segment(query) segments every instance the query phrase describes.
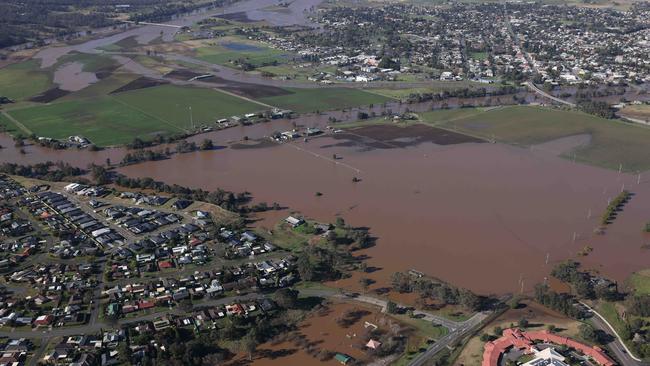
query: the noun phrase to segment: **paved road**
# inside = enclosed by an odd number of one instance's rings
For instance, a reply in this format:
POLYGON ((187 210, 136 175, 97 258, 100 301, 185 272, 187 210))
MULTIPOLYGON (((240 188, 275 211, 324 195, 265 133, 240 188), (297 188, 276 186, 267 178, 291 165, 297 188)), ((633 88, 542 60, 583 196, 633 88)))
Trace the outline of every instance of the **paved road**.
MULTIPOLYGON (((381 308, 385 313, 388 301, 370 296, 345 294, 335 290, 319 289, 301 289, 300 292, 302 295, 323 297, 337 298, 352 301, 361 302, 377 306, 381 308)), ((425 311, 415 310, 414 315, 418 316, 422 319, 447 328, 451 331, 456 330, 463 327, 466 322, 457 322, 425 311)), ((397 306, 406 308, 408 306, 401 304, 397 304, 397 306)))
MULTIPOLYGON (((20 338, 41 338, 62 337, 83 334, 95 333, 105 329, 110 329, 115 327, 98 319, 92 324, 87 324, 76 326, 70 326, 55 328, 47 328, 24 330, 0 330, 0 336, 13 339, 20 338)), ((222 298, 197 302, 194 306, 194 310, 206 307, 211 307, 228 304, 235 302, 261 299, 264 295, 256 293, 252 293, 244 295, 222 298)), ((167 309, 128 319, 121 319, 117 325, 126 325, 155 319, 161 316, 169 314, 174 314, 178 315, 187 314, 188 312, 178 307, 171 309, 167 309)))
POLYGON ((611 324, 600 314, 595 310, 586 304, 581 302, 582 305, 593 315, 590 320, 594 327, 612 336, 612 341, 606 345, 614 354, 619 361, 624 366, 648 366, 650 364, 644 362, 639 358, 633 355, 624 343, 621 338, 611 324))
MULTIPOLYGON (((409 365, 414 366, 422 366, 428 360, 443 349, 457 342, 472 332, 490 315, 486 312, 479 312, 466 321, 462 322, 456 322, 425 311, 414 311, 414 315, 419 315, 425 320, 449 328, 449 333, 430 346, 427 350, 416 357, 409 365)), ((42 338, 44 342, 53 337, 62 337, 85 333, 96 333, 105 328, 113 328, 113 325, 100 321, 98 317, 99 301, 96 300, 89 324, 59 328, 20 330, 0 330, 0 336, 12 338, 42 338)), ((386 311, 387 301, 370 296, 346 294, 336 290, 322 289, 300 289, 301 295, 343 299, 343 300, 360 302, 380 307, 382 311, 386 311)), ((203 301, 196 303, 193 310, 204 307, 212 307, 236 302, 262 299, 264 295, 257 293, 252 293, 244 295, 203 301)), ((179 307, 155 312, 129 319, 122 319, 116 324, 122 326, 143 321, 153 320, 163 315, 170 314, 182 315, 188 313, 179 307)), ((641 366, 639 365, 624 365, 628 366, 641 366)), ((401 307, 405 305, 396 304, 401 307)))
POLYGON ((529 89, 538 94, 553 101, 572 107, 576 107, 576 104, 567 101, 556 97, 538 88, 533 82, 529 81, 525 83, 529 89))
POLYGON ((422 366, 435 355, 444 349, 453 345, 476 330, 479 326, 490 314, 486 312, 479 312, 466 321, 461 323, 459 327, 453 330, 430 346, 426 351, 420 354, 407 365, 411 366, 422 366))

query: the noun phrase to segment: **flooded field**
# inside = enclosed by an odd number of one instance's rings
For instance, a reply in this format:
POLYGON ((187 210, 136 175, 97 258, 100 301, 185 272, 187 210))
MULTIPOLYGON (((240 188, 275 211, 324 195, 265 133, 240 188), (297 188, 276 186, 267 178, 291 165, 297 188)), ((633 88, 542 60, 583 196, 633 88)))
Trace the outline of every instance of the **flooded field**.
MULTIPOLYGON (((322 356, 321 351, 338 352, 351 356, 363 364, 368 364, 372 359, 364 347, 367 340, 387 332, 391 329, 406 329, 394 320, 381 313, 378 309, 346 303, 336 303, 327 305, 322 309, 311 315, 299 325, 296 331, 279 337, 276 341, 261 345, 257 351, 257 355, 253 362, 249 362, 241 355, 227 365, 232 366, 253 363, 257 365, 271 366, 276 365, 308 365, 312 364, 341 365, 338 361, 332 358, 332 354, 328 357, 322 356), (366 322, 378 326, 377 330, 366 324, 366 322)), ((409 336, 409 331, 403 331, 401 335, 409 336)))
MULTIPOLYGON (((621 282, 633 271, 648 267, 650 252, 641 248, 649 239, 641 231, 650 216, 650 175, 629 175, 576 163, 556 156, 590 142, 589 135, 576 135, 524 149, 506 145, 488 143, 451 132, 418 125, 408 127, 374 126, 281 145, 254 141, 298 126, 315 126, 325 129, 331 114, 310 114, 295 120, 279 120, 198 135, 189 139, 198 142, 209 137, 217 146, 228 146, 248 138, 250 142, 219 150, 176 155, 167 160, 141 164, 120 169, 124 174, 206 189, 222 188, 238 192, 249 191, 257 201, 277 202, 316 220, 331 221, 340 214, 352 225, 370 227, 372 234, 378 237, 376 246, 360 253, 369 257, 368 265, 382 269, 368 275, 384 286, 393 272, 414 269, 483 293, 513 292, 530 289, 547 276, 554 263, 574 256, 588 245, 595 249, 581 261, 621 282), (622 188, 630 190, 636 195, 602 237, 593 233, 608 199, 615 196, 622 188), (354 184, 353 177, 362 181, 354 184)), ((23 155, 7 135, 0 135, 0 160, 24 164, 62 160, 84 168, 90 163, 119 162, 126 151, 122 149, 110 149, 97 152, 69 150, 56 151, 28 145, 23 155)), ((271 228, 289 212, 272 212, 262 216, 257 225, 271 228)), ((359 287, 357 277, 335 284, 351 288, 359 287)), ((352 118, 356 111, 334 112, 337 119, 352 118)), ((428 109, 430 104, 394 106, 428 109)))
POLYGON ((76 62, 68 63, 59 68, 54 74, 54 83, 58 84, 60 89, 67 91, 77 91, 82 89, 93 83, 97 82, 98 80, 95 73, 83 71, 83 64, 76 62))
MULTIPOLYGON (((279 145, 262 144, 259 148, 229 149, 176 156, 169 160, 122 168, 122 172, 132 176, 149 177, 183 185, 212 189, 220 187, 236 191, 250 191, 257 201, 278 202, 317 220, 333 221, 336 215, 342 215, 351 225, 368 226, 378 238, 377 245, 361 253, 369 257, 368 265, 382 269, 369 275, 385 285, 391 273, 412 268, 483 293, 515 292, 544 280, 554 263, 572 257, 587 244, 595 249, 583 262, 622 281, 631 271, 647 266, 650 254, 640 248, 646 240, 641 229, 650 216, 647 200, 650 195, 650 181, 643 180, 637 185, 637 177, 574 163, 561 159, 542 149, 527 150, 498 144, 466 143, 442 146, 428 142, 414 141, 390 148, 378 148, 372 138, 344 140, 345 136, 327 137, 302 142, 279 145), (594 236, 593 231, 608 200, 624 186, 636 193, 634 198, 604 236, 594 236), (361 182, 353 184, 352 177, 361 177, 361 182)), ((263 217, 260 226, 272 227, 287 212, 274 212, 263 217)), ((358 286, 351 280, 337 284, 344 287, 358 286)))
POLYGON ((48 47, 37 53, 35 57, 41 60, 41 66, 45 68, 54 65, 60 57, 74 51, 85 53, 98 53, 97 48, 107 46, 128 38, 132 37, 140 44, 145 45, 157 39, 167 42, 172 41, 175 34, 184 26, 190 26, 199 21, 216 15, 237 14, 241 13, 248 18, 255 21, 265 21, 275 26, 290 25, 313 25, 308 18, 306 11, 319 4, 322 0, 300 0, 292 2, 287 8, 288 11, 280 13, 265 10, 263 9, 278 3, 274 0, 245 0, 220 9, 205 9, 178 18, 163 25, 148 25, 135 27, 125 24, 122 32, 117 32, 108 36, 99 38, 73 45, 58 47, 48 47))

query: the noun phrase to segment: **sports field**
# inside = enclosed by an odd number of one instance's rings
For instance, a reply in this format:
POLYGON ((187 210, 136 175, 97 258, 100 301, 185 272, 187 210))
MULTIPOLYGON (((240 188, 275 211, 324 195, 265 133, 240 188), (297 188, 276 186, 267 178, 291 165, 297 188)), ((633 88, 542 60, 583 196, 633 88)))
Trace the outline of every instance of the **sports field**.
MULTIPOLYGON (((647 147, 650 140, 650 128, 624 123, 617 120, 608 120, 576 111, 568 111, 549 108, 528 106, 514 106, 489 109, 467 109, 462 111, 467 116, 459 115, 437 124, 441 127, 456 130, 480 137, 522 146, 529 146, 573 135, 586 134, 591 135, 591 144, 574 150, 576 160, 595 165, 617 170, 621 163, 625 171, 644 171, 650 169, 650 151, 647 147)), ((435 111, 421 115, 423 120, 435 123, 435 111)))
POLYGON ((246 40, 226 38, 216 45, 201 47, 196 50, 196 58, 212 63, 227 66, 233 66, 231 61, 240 59, 244 59, 249 63, 256 67, 267 64, 276 63, 280 64, 284 63, 292 57, 286 52, 268 47, 260 43, 246 40))
POLYGON ((292 110, 300 113, 332 110, 374 104, 380 104, 384 102, 395 101, 391 98, 359 90, 348 88, 327 88, 305 89, 285 88, 293 93, 289 94, 262 98, 258 100, 264 103, 292 110))
POLYGON ((5 96, 17 101, 25 100, 46 90, 52 87, 51 76, 46 72, 41 70, 37 61, 33 60, 10 65, 0 69, 0 96, 5 96))
POLYGON ((214 90, 166 85, 162 86, 132 91, 111 96, 67 101, 15 110, 10 111, 11 116, 18 120, 36 135, 61 139, 74 135, 80 135, 90 139, 93 143, 99 146, 115 145, 128 143, 136 137, 146 139, 158 134, 172 134, 183 133, 190 129, 190 106, 195 126, 211 123, 216 119, 265 109, 261 106, 214 90))

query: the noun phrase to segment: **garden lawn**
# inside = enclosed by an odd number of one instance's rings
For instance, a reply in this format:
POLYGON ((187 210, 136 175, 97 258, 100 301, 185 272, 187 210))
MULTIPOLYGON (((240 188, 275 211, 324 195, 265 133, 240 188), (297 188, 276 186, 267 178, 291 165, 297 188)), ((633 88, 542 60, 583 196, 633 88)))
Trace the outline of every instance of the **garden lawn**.
POLYGON ((282 108, 289 109, 301 113, 333 110, 375 104, 380 104, 385 102, 394 101, 394 99, 387 97, 359 90, 348 88, 324 88, 304 89, 286 88, 293 93, 289 94, 262 98, 259 99, 261 102, 282 108))

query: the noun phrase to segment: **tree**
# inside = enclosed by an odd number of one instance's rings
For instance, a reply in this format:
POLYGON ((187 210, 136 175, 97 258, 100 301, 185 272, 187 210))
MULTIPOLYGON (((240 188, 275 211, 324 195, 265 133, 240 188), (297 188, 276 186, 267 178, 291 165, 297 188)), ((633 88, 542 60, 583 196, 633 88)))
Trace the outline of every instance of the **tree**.
POLYGON ((585 323, 584 323, 579 326, 579 334, 581 338, 589 342, 596 343, 599 341, 598 336, 596 332, 591 325, 589 325, 585 323))
POLYGON ((521 318, 518 322, 518 326, 521 328, 527 328, 529 324, 529 321, 525 318, 521 318))
POLYGON ((299 255, 297 262, 297 269, 300 276, 302 280, 307 281, 311 281, 314 277, 314 267, 311 261, 310 256, 308 252, 304 251, 299 255))
POLYGON ((337 228, 344 228, 346 224, 345 225, 345 221, 342 217, 338 216, 337 216, 336 220, 335 225, 337 228))
POLYGON ((122 364, 130 364, 131 358, 131 350, 129 346, 128 346, 126 342, 120 342, 116 350, 117 350, 118 354, 118 361, 122 364))
POLYGON ((359 279, 359 283, 362 288, 365 291, 363 292, 367 292, 368 288, 372 283, 372 280, 368 279, 370 278, 363 277, 359 279))
POLYGON ((274 293, 273 298, 276 303, 281 307, 291 309, 295 307, 297 303, 298 297, 299 292, 295 290, 286 288, 278 290, 274 293))
POLYGON ((401 293, 408 292, 412 292, 410 277, 402 272, 395 272, 391 277, 391 281, 393 289, 401 293))
POLYGON ((518 295, 514 295, 509 302, 509 307, 512 309, 516 309, 519 307, 520 303, 520 298, 518 295))
POLYGON ((204 139, 201 144, 200 149, 203 150, 212 150, 214 147, 213 141, 210 139, 204 139))
POLYGON ((551 333, 553 333, 557 331, 557 329, 554 324, 550 324, 547 326, 547 330, 551 333))
POLYGON ((386 312, 390 314, 394 314, 396 313, 398 308, 396 303, 392 301, 388 301, 386 305, 386 312))
POLYGON ((240 351, 244 352, 248 354, 248 359, 250 362, 253 358, 253 355, 256 350, 257 346, 257 342, 256 337, 252 333, 254 332, 250 332, 244 336, 240 341, 239 343, 240 351))

